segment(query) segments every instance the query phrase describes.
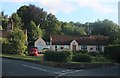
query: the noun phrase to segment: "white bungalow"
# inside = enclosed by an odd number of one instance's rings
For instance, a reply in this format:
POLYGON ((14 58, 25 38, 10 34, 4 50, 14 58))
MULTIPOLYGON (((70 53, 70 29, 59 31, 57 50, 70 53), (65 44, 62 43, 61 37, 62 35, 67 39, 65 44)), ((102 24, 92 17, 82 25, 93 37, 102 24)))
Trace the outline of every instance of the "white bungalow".
POLYGON ((105 36, 97 36, 93 35, 89 36, 72 36, 58 35, 52 35, 50 39, 51 39, 50 42, 51 40, 51 45, 50 45, 52 50, 56 51, 60 51, 64 49, 69 49, 73 51, 85 50, 89 52, 104 52, 104 49, 107 44, 108 46, 108 42, 109 38, 105 36))

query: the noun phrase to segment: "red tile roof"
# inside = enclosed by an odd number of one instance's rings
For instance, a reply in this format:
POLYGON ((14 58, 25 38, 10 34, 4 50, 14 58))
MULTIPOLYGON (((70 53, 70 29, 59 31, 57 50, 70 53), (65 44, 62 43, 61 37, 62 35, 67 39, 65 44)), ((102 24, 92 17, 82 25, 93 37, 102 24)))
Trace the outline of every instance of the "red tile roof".
POLYGON ((51 36, 52 38, 52 45, 70 45, 70 43, 74 40, 76 40, 77 41, 79 45, 107 45, 109 40, 109 38, 105 36, 100 36, 98 35, 99 36, 95 35, 87 36, 89 35, 85 36, 72 36, 58 35, 53 35, 51 36))

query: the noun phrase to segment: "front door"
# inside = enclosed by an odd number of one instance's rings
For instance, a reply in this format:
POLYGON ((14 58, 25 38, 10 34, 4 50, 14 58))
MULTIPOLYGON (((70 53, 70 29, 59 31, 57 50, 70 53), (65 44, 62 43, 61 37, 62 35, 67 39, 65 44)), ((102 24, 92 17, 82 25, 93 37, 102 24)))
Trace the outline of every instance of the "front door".
POLYGON ((75 51, 76 51, 76 45, 72 45, 72 50, 75 51))

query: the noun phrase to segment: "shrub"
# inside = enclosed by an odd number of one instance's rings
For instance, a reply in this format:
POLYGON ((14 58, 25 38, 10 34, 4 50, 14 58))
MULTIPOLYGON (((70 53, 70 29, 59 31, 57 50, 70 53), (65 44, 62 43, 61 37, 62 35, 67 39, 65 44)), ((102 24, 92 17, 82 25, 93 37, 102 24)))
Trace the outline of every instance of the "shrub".
POLYGON ((87 54, 79 53, 77 55, 76 53, 73 57, 73 61, 80 62, 91 62, 91 56, 87 54))
POLYGON ((120 56, 119 58, 120 54, 120 45, 111 45, 106 47, 105 48, 105 55, 110 58, 117 61, 118 62, 120 62, 120 56))
POLYGON ((72 57, 72 52, 70 51, 63 51, 59 52, 53 51, 46 51, 44 55, 44 60, 47 61, 60 62, 66 62, 71 61, 72 57))
POLYGON ((94 56, 92 61, 99 62, 109 62, 109 61, 106 57, 102 56, 94 56))
POLYGON ((1 38, 0 44, 2 44, 2 52, 5 53, 9 53, 9 49, 13 47, 11 47, 9 42, 8 39, 4 38, 1 38))
POLYGON ((87 53, 87 51, 85 50, 80 50, 78 51, 74 52, 76 53, 87 53))

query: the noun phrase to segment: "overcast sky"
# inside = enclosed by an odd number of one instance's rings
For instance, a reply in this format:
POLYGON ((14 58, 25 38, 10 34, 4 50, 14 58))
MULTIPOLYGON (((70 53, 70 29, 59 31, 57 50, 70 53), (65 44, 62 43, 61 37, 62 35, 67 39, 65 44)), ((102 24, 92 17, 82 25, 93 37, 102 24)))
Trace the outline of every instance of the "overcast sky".
POLYGON ((4 14, 10 15, 15 12, 16 12, 19 7, 23 5, 27 5, 32 4, 36 5, 38 7, 42 8, 49 13, 53 13, 57 18, 58 20, 63 21, 67 21, 67 22, 71 21, 84 23, 87 22, 94 22, 98 19, 102 20, 107 19, 111 20, 116 23, 118 23, 118 1, 120 0, 1 0, 0 5, 0 11, 4 11, 6 13, 4 14))

